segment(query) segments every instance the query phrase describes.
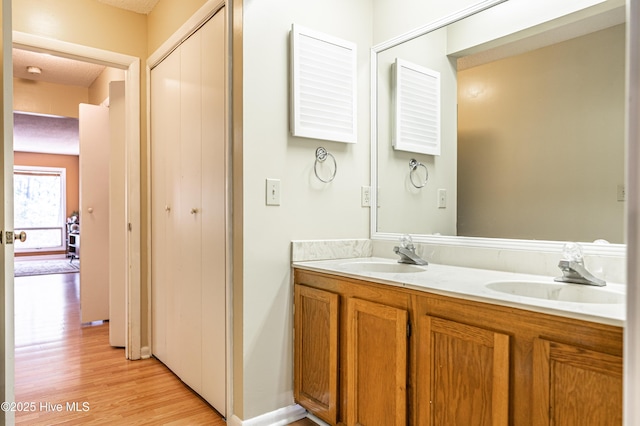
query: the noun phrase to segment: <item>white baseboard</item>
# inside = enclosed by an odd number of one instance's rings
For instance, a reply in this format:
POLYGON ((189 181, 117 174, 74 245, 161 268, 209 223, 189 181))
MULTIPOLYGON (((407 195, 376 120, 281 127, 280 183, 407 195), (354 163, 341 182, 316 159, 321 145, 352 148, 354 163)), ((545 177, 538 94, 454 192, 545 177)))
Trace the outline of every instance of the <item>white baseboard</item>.
POLYGON ((233 414, 228 421, 228 426, 283 426, 306 417, 307 413, 305 409, 296 404, 289 406, 246 420, 242 420, 233 414))

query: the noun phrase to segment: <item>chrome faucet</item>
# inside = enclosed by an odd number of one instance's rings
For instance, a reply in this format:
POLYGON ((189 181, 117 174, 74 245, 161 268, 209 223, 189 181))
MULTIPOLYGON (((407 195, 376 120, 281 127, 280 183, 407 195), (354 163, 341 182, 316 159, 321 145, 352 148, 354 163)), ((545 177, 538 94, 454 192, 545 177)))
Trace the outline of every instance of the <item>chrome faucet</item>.
POLYGON ((415 251, 415 246, 413 245, 412 238, 408 235, 403 235, 400 240, 400 246, 395 246, 393 249, 394 253, 398 254, 400 258, 397 263, 413 264, 418 265, 428 265, 428 262, 417 255, 415 251))
POLYGON ((555 278, 554 281, 559 282, 571 283, 598 286, 605 286, 606 282, 603 280, 596 277, 588 271, 584 265, 582 250, 578 244, 574 243, 567 243, 563 249, 563 259, 559 262, 558 267, 562 270, 563 276, 555 278))

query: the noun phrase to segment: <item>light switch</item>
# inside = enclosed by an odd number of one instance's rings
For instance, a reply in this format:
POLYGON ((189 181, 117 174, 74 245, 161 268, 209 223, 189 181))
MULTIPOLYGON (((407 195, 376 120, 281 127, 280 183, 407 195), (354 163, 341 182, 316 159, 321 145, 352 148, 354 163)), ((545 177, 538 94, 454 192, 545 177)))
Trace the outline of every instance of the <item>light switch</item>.
POLYGON ((280 205, 280 179, 266 179, 266 205, 276 206, 280 205))
POLYGON ((438 208, 446 208, 447 200, 447 193, 446 189, 438 189, 437 193, 438 201, 437 199, 437 204, 438 208))

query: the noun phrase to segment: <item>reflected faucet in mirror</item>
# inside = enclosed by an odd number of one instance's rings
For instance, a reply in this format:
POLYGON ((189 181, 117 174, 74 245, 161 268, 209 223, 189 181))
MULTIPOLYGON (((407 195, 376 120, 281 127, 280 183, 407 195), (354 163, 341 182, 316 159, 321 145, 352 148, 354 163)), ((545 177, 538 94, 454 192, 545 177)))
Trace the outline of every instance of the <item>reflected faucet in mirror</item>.
POLYGON ((584 265, 583 255, 581 246, 576 243, 566 243, 563 249, 563 258, 558 265, 562 272, 563 276, 553 279, 557 282, 580 284, 598 286, 605 286, 606 282, 603 280, 596 277, 588 271, 584 265))
POLYGON ((393 250, 396 254, 400 256, 398 263, 412 264, 419 265, 428 265, 428 262, 417 255, 415 251, 415 247, 413 243, 412 239, 410 235, 405 234, 401 236, 400 241, 400 246, 395 246, 393 250))

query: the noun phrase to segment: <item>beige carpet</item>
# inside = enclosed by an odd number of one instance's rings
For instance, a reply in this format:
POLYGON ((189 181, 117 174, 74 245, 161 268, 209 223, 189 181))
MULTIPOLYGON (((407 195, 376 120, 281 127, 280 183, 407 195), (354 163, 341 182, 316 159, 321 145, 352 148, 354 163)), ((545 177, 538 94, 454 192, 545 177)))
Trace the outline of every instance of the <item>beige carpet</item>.
POLYGON ((22 260, 14 262, 14 274, 16 277, 25 276, 39 275, 58 274, 79 272, 80 264, 77 259, 70 263, 69 259, 53 259, 51 260, 22 260))

